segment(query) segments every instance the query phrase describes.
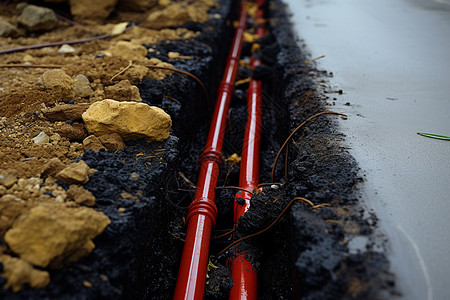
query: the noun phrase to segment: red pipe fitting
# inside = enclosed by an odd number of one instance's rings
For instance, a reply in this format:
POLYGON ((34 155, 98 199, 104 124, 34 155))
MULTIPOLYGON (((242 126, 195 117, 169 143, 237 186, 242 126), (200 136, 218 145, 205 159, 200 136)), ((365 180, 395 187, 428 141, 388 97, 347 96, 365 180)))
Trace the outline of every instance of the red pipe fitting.
POLYGON ((247 14, 241 7, 239 19, 239 25, 236 31, 224 75, 218 90, 218 95, 205 148, 199 161, 200 165, 200 172, 197 184, 195 198, 188 211, 186 237, 175 291, 174 299, 203 299, 208 261, 211 232, 216 220, 217 210, 215 203, 215 189, 222 159, 222 148, 228 109, 234 90, 234 84, 239 64, 239 60, 242 47, 242 39, 246 26, 247 14))

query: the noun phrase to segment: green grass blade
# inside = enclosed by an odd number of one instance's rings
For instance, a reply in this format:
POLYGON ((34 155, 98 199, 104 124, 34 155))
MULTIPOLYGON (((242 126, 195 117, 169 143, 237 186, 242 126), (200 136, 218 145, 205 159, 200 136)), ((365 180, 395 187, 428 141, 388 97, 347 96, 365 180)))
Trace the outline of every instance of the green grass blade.
POLYGON ((450 137, 448 136, 434 134, 418 132, 416 133, 419 134, 419 135, 427 137, 432 138, 443 140, 450 140, 450 137))

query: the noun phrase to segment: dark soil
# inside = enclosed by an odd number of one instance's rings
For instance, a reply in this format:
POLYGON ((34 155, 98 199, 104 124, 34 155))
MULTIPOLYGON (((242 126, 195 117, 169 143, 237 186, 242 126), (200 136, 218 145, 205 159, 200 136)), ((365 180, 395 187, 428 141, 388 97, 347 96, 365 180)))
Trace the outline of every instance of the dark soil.
MULTIPOLYGON (((0 299, 170 299, 173 295, 185 232, 184 219, 189 204, 193 198, 193 187, 179 175, 181 173, 195 184, 198 173, 197 161, 206 139, 210 114, 203 91, 196 81, 182 74, 176 73, 160 81, 145 79, 138 85, 144 102, 161 107, 171 115, 174 125, 169 139, 159 143, 127 142, 125 150, 114 152, 87 150, 81 158, 92 168, 98 170, 84 187, 96 196, 96 209, 103 211, 112 221, 104 233, 94 240, 96 248, 89 256, 60 270, 52 271, 50 285, 40 290, 27 288, 16 294, 0 289, 0 299), (82 284, 86 281, 93 285, 89 289, 82 284)), ((394 291, 394 276, 388 272, 389 264, 384 254, 367 247, 356 252, 349 249, 348 242, 355 236, 372 237, 377 218, 368 219, 360 205, 357 186, 360 181, 357 164, 342 146, 344 135, 338 131, 335 121, 336 116, 324 115, 311 122, 294 137, 290 144, 287 158, 283 154, 275 170, 275 182, 283 182, 281 186, 267 186, 253 198, 250 210, 239 221, 235 237, 239 238, 263 229, 271 223, 294 197, 304 197, 316 204, 332 203, 328 206, 313 211, 308 204, 297 202, 272 229, 263 234, 240 243, 238 247, 246 251, 258 273, 259 299, 370 299, 389 298, 394 291), (285 158, 288 166, 285 178, 285 158)), ((325 98, 313 81, 321 73, 304 64, 305 56, 300 50, 292 30, 283 4, 277 0, 269 6, 269 35, 260 41, 262 49, 258 54, 266 65, 253 74, 263 80, 264 90, 260 182, 270 182, 272 163, 284 140, 295 127, 313 114, 327 110, 325 98)), ((194 59, 168 59, 176 68, 194 74, 205 84, 213 101, 233 32, 230 20, 236 16, 237 5, 222 0, 222 6, 210 12, 222 15, 222 19, 213 19, 203 24, 187 24, 185 28, 202 31, 195 39, 171 41, 146 46, 156 50, 148 55, 166 61, 168 51, 179 52, 194 59)), ((230 111, 224 147, 224 157, 240 152, 246 119, 246 84, 236 88, 230 111)), ((224 182, 231 165, 225 164, 222 169, 216 193, 219 213, 214 235, 218 235, 233 228, 232 208, 235 191, 222 189, 221 185, 238 185, 239 168, 233 168, 224 182)), ((227 299, 233 282, 229 279, 229 260, 235 251, 231 249, 213 261, 220 268, 210 271, 205 299, 227 299)), ((231 242, 226 238, 212 240, 210 251, 213 256, 231 242)), ((249 69, 241 67, 238 80, 250 75, 249 69)), ((248 56, 251 45, 246 45, 243 54, 248 56)))

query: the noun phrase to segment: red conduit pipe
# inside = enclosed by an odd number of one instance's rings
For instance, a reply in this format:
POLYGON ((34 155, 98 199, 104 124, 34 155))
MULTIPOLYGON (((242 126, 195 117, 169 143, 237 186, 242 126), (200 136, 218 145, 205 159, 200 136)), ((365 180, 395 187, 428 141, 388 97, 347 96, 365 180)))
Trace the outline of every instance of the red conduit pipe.
POLYGON ((217 99, 205 148, 199 159, 200 171, 194 200, 189 207, 186 220, 187 226, 187 232, 179 271, 175 290, 174 299, 203 299, 209 254, 209 248, 211 232, 216 220, 217 210, 215 203, 215 189, 222 159, 222 148, 228 109, 234 90, 234 84, 239 64, 243 34, 246 27, 247 13, 241 8, 239 18, 239 24, 236 30, 233 42, 222 81, 219 86, 217 99))
MULTIPOLYGON (((240 175, 239 186, 244 189, 251 191, 256 190, 259 182, 259 163, 261 132, 262 118, 262 85, 261 81, 252 79, 249 84, 247 95, 248 116, 244 138, 240 168, 240 175)), ((245 300, 250 300, 257 299, 257 275, 255 270, 251 264, 244 256, 248 255, 246 252, 237 254, 232 263, 232 277, 234 283, 228 298, 234 300, 238 299, 245 300)), ((244 215, 250 206, 251 194, 241 189, 235 196, 234 207, 234 223, 237 224, 240 217, 244 215), (245 202, 240 199, 237 198, 242 198, 245 202)), ((258 8, 256 19, 262 19, 264 16, 264 11, 262 7, 264 0, 257 0, 258 8)), ((256 32, 259 37, 265 36, 265 27, 259 26, 256 32)), ((260 60, 253 56, 252 61, 252 69, 262 64, 260 60)))

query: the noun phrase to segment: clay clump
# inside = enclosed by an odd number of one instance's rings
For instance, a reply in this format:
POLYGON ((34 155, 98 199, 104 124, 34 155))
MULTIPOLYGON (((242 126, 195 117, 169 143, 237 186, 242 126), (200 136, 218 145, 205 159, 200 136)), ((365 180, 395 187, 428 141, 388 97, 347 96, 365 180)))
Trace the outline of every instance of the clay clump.
POLYGON ((71 164, 62 170, 56 175, 56 179, 70 184, 84 184, 88 182, 90 177, 94 171, 90 169, 88 165, 83 161, 79 161, 79 162, 71 164))

